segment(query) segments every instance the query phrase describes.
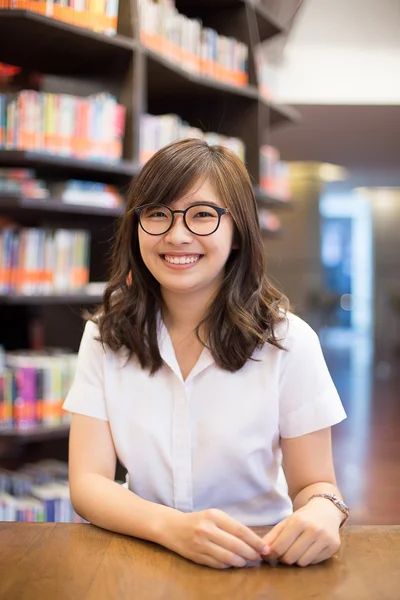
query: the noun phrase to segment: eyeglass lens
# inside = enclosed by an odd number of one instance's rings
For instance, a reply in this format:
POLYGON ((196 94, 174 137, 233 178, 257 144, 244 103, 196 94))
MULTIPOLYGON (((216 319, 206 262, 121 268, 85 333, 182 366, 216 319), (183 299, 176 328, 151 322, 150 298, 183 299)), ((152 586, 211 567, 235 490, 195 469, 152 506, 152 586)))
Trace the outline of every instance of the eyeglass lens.
MULTIPOLYGON (((186 223, 188 227, 194 234, 203 235, 208 235, 212 233, 217 229, 219 222, 219 217, 218 213, 213 207, 205 205, 197 205, 189 208, 186 214, 186 223)), ((153 205, 143 209, 140 215, 141 224, 144 230, 149 233, 155 235, 160 235, 164 233, 170 228, 173 216, 172 212, 168 207, 161 205, 153 205)))

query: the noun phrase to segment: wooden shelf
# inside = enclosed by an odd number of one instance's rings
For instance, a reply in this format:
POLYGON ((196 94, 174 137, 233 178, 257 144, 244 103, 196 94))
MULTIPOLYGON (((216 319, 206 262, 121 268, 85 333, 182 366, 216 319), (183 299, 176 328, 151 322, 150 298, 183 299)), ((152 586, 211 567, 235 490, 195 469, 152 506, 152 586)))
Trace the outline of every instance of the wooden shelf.
POLYGON ((263 237, 270 238, 276 238, 281 236, 282 235, 282 231, 281 229, 275 230, 268 229, 263 227, 261 227, 261 232, 263 237))
POLYGON ((263 41, 283 32, 284 28, 275 17, 270 14, 267 9, 257 4, 253 4, 252 0, 176 0, 176 5, 179 11, 183 12, 190 11, 190 14, 193 14, 193 9, 197 9, 199 18, 202 14, 201 10, 209 10, 211 9, 215 11, 225 9, 241 9, 246 8, 250 11, 254 10, 254 12, 257 22, 260 40, 263 41))
POLYGON ((113 163, 96 161, 89 161, 37 152, 24 151, 20 150, 0 150, 0 165, 3 167, 36 168, 42 175, 49 174, 54 178, 55 175, 65 178, 72 177, 110 183, 128 183, 137 173, 140 169, 139 165, 133 162, 127 161, 121 161, 117 163, 113 163))
POLYGON ((0 61, 44 73, 70 75, 88 74, 95 75, 103 75, 111 71, 116 74, 123 74, 128 64, 136 44, 134 40, 123 36, 108 36, 86 29, 72 25, 25 10, 16 10, 0 9, 0 61))
POLYGON ((279 125, 287 123, 295 124, 300 121, 300 113, 294 108, 290 106, 282 104, 278 104, 265 98, 260 93, 260 99, 264 114, 262 119, 266 121, 266 127, 279 125))
POLYGON ((162 100, 162 96, 189 96, 193 98, 232 96, 257 100, 259 96, 258 89, 254 86, 241 87, 232 85, 188 71, 169 59, 150 49, 143 46, 143 51, 148 60, 148 84, 149 94, 156 94, 162 100))
POLYGON ((143 51, 148 58, 148 89, 150 106, 155 96, 161 104, 172 97, 176 99, 179 95, 179 101, 184 97, 207 99, 240 99, 259 100, 264 113, 263 120, 268 124, 272 126, 285 123, 296 123, 300 118, 298 111, 288 105, 281 105, 268 100, 261 95, 257 87, 253 86, 240 87, 231 85, 193 73, 179 66, 179 65, 149 48, 143 47, 143 51))
POLYGON ((53 439, 64 438, 68 436, 70 428, 70 424, 62 424, 64 425, 52 426, 46 426, 38 425, 30 427, 26 429, 11 428, 0 430, 0 440, 5 439, 10 442, 29 443, 38 441, 40 442, 53 439))
POLYGON ((43 305, 58 305, 62 304, 69 305, 93 305, 101 303, 103 295, 97 294, 78 293, 65 294, 31 295, 20 295, 14 294, 4 295, 0 295, 0 305, 43 305))
POLYGON ((88 205, 83 205, 71 204, 56 200, 40 200, 27 198, 16 195, 4 195, 0 194, 0 214, 5 215, 35 217, 44 217, 48 218, 51 214, 58 216, 62 215, 75 216, 81 218, 86 216, 91 218, 96 217, 114 219, 123 215, 125 207, 111 208, 88 205))
POLYGON ((293 206, 292 201, 282 200, 269 194, 263 190, 258 186, 254 186, 255 194, 257 202, 262 208, 283 209, 292 208, 293 206))

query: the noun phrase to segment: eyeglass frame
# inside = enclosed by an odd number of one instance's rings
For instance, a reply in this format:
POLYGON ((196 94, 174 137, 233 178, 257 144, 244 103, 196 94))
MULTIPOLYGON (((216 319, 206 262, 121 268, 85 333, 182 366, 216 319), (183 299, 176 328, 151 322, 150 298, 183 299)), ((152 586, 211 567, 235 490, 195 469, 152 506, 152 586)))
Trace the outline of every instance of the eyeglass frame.
POLYGON ((135 213, 139 221, 139 224, 143 231, 149 235, 155 236, 164 235, 171 230, 175 222, 175 214, 183 214, 183 222, 186 228, 194 235, 204 237, 214 234, 220 226, 221 218, 225 214, 229 214, 229 210, 225 208, 216 206, 208 203, 195 203, 182 210, 173 210, 167 205, 161 204, 146 204, 135 209, 135 213), (186 221, 186 213, 195 206, 205 206, 214 209, 218 215, 218 222, 216 228, 211 233, 205 234, 198 234, 191 230, 186 221), (162 233, 149 233, 143 226, 141 220, 141 213, 145 208, 154 207, 159 207, 157 206, 163 207, 168 209, 172 215, 172 220, 170 226, 162 233))

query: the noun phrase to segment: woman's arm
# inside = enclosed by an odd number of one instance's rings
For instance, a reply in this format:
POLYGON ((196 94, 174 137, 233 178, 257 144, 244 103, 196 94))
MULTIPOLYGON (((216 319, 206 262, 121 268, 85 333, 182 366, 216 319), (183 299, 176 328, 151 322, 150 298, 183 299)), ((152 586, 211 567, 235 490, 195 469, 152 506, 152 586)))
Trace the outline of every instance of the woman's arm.
MULTIPOLYGON (((341 498, 341 493, 337 487, 332 455, 331 428, 327 428, 302 436, 294 438, 281 439, 281 445, 283 457, 283 466, 294 511, 306 505, 307 501, 312 495, 320 493, 332 493, 341 498)), ((340 523, 344 515, 330 502, 324 499, 315 499, 315 501, 322 501, 326 505, 331 505, 332 513, 337 515, 340 523)))
POLYGON ((72 417, 69 457, 69 472, 72 504, 77 513, 93 524, 112 531, 148 540, 162 545, 196 562, 217 568, 223 568, 227 566, 245 566, 248 560, 256 560, 266 545, 256 534, 221 511, 212 509, 195 513, 183 513, 172 508, 144 500, 129 490, 114 481, 116 462, 116 454, 108 422, 74 413, 72 417))
POLYGON ((105 529, 158 542, 162 521, 177 518, 180 512, 170 508, 145 501, 114 481, 116 464, 116 454, 108 422, 73 413, 70 433, 69 448, 69 475, 72 503, 77 513, 88 521, 105 529))
POLYGON ((306 503, 312 495, 320 493, 332 493, 342 497, 337 487, 332 455, 331 436, 331 427, 294 438, 280 439, 283 456, 283 466, 288 485, 289 494, 293 502, 294 513, 275 526, 264 538, 265 543, 271 546, 271 551, 268 555, 268 559, 277 559, 288 564, 296 563, 300 566, 317 563, 327 559, 335 553, 340 545, 339 527, 344 517, 340 510, 329 500, 322 498, 316 498, 306 503))

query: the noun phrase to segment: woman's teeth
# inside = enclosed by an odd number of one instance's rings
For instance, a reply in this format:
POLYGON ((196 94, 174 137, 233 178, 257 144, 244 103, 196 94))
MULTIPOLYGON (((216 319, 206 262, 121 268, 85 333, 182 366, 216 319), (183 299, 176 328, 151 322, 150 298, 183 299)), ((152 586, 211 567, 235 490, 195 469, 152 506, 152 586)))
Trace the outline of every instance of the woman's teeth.
POLYGON ((198 261, 200 257, 200 255, 194 256, 186 256, 176 257, 172 256, 164 255, 164 259, 168 262, 172 264, 189 264, 194 263, 198 261))

